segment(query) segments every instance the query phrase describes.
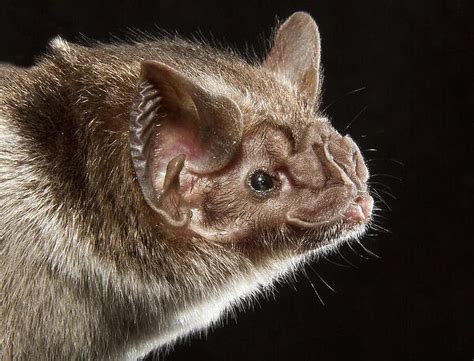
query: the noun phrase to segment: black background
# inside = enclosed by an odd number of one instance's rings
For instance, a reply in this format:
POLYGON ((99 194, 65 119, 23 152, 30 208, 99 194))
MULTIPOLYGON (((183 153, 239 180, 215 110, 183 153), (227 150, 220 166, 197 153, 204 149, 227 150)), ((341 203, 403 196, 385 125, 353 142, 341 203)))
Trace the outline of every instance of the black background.
POLYGON ((265 299, 207 335, 178 344, 165 360, 474 360, 473 222, 474 180, 472 154, 474 138, 473 115, 473 54, 472 9, 468 8, 469 0, 422 1, 412 0, 304 1, 198 2, 169 0, 100 2, 89 4, 79 1, 3 1, 0 21, 1 37, 0 60, 28 66, 44 51, 48 40, 59 34, 72 41, 80 39, 81 34, 93 39, 106 41, 114 35, 123 37, 128 27, 152 32, 156 26, 185 35, 201 32, 243 50, 252 45, 261 55, 264 42, 277 18, 284 19, 296 10, 305 10, 313 15, 320 27, 325 73, 324 103, 336 127, 342 131, 356 117, 349 129, 369 160, 375 186, 388 205, 378 202, 382 210, 379 224, 392 232, 374 230, 363 241, 364 246, 381 257, 375 258, 358 245, 342 247, 340 253, 315 263, 290 286, 279 286, 275 299, 265 299), (336 291, 329 290, 322 278, 336 291))

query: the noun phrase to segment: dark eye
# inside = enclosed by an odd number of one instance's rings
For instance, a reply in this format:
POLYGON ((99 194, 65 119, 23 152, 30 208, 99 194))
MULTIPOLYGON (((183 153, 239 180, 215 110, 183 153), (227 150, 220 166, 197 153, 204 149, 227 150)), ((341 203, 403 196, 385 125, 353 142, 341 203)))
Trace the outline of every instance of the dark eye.
POLYGON ((250 182, 249 182, 252 189, 257 192, 266 192, 271 190, 275 187, 274 180, 270 175, 262 170, 257 170, 252 174, 250 178, 250 182))

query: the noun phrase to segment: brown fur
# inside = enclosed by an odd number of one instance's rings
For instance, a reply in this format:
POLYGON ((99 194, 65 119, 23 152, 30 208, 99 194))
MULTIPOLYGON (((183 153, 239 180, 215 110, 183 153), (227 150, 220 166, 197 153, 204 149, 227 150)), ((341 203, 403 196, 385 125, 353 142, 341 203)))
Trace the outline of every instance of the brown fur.
POLYGON ((215 322, 223 312, 266 289, 271 291, 271 283, 326 245, 361 234, 366 224, 349 224, 340 217, 356 194, 366 194, 367 171, 357 148, 349 139, 338 135, 325 118, 314 109, 319 87, 303 92, 297 86, 307 87, 321 77, 312 73, 296 85, 273 69, 246 61, 231 52, 214 49, 204 44, 177 39, 162 39, 131 44, 80 46, 57 40, 53 42, 49 54, 31 69, 8 69, 8 76, 0 77, 0 289, 2 300, 0 318, 0 338, 4 360, 55 359, 82 360, 131 359, 215 322), (202 199, 203 225, 206 229, 239 228, 244 229, 230 240, 207 239, 189 231, 170 228, 144 201, 130 156, 129 137, 129 116, 140 75, 141 63, 146 60, 158 61, 175 69, 192 81, 235 102, 241 111, 244 127, 240 147, 228 165, 214 174, 193 177, 193 186, 202 199), (279 163, 298 185, 286 199, 274 197, 265 201, 241 189, 242 169, 263 164, 270 168, 279 163), (309 141, 322 144, 327 141, 339 168, 317 153, 304 153, 309 141), (317 226, 297 226, 285 223, 284 216, 290 210, 318 222, 317 226), (342 169, 354 186, 320 198, 322 191, 343 184, 337 169, 342 169))

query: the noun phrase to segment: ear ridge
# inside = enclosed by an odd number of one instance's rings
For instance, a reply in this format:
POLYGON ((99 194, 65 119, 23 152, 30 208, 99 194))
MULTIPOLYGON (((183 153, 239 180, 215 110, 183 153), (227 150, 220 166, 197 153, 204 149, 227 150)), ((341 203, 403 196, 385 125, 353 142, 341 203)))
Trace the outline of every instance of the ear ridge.
POLYGON ((160 208, 159 201, 159 197, 153 185, 152 178, 150 175, 150 164, 148 160, 150 156, 150 146, 152 139, 150 135, 154 126, 152 119, 158 105, 158 101, 151 103, 154 99, 160 99, 151 83, 145 82, 140 82, 138 86, 137 96, 133 103, 130 115, 130 128, 129 141, 132 161, 139 184, 145 199, 149 206, 156 212, 165 218, 171 218, 160 208))
POLYGON ((179 176, 184 164, 185 155, 180 155, 170 160, 166 167, 166 171, 162 189, 158 193, 153 183, 151 164, 148 160, 151 156, 152 137, 150 136, 153 131, 154 125, 153 120, 159 111, 161 99, 158 92, 151 83, 145 81, 139 84, 138 96, 133 107, 132 106, 130 129, 130 143, 132 160, 139 183, 146 201, 151 208, 170 226, 179 228, 184 226, 190 221, 189 212, 181 210, 179 206, 180 200, 178 191, 179 187, 179 176))
POLYGON ((160 214, 168 224, 174 227, 183 227, 188 224, 190 217, 190 211, 180 206, 182 202, 181 196, 179 192, 179 186, 180 188, 179 179, 180 173, 184 165, 185 158, 184 155, 178 155, 168 163, 166 170, 165 178, 163 182, 163 187, 159 195, 158 200, 159 207, 156 208, 160 214))
POLYGON ((282 75, 295 85, 299 92, 308 103, 313 104, 317 102, 320 91, 321 80, 320 69, 320 55, 321 51, 320 42, 320 37, 318 27, 314 20, 308 13, 302 12, 297 12, 292 15, 280 26, 275 35, 273 45, 264 61, 263 65, 272 71, 282 75))

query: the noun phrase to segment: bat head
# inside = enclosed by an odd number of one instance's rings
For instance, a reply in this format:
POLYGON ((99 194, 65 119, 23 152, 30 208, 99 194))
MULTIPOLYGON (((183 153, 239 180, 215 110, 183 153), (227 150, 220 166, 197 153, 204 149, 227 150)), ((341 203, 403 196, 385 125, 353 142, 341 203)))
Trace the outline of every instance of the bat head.
POLYGON ((243 80, 235 79, 219 86, 188 76, 181 71, 163 63, 150 60, 142 61, 140 78, 131 113, 130 142, 133 164, 145 200, 166 233, 180 237, 227 243, 288 242, 290 238, 291 247, 300 249, 315 249, 323 245, 360 235, 370 221, 373 204, 367 185, 369 174, 358 147, 350 137, 339 134, 318 110, 321 79, 320 64, 320 36, 314 20, 306 13, 295 13, 279 27, 270 50, 263 62, 242 73, 243 80))

